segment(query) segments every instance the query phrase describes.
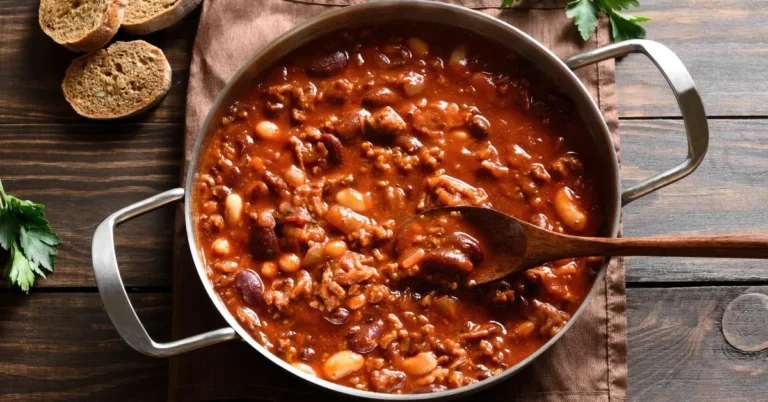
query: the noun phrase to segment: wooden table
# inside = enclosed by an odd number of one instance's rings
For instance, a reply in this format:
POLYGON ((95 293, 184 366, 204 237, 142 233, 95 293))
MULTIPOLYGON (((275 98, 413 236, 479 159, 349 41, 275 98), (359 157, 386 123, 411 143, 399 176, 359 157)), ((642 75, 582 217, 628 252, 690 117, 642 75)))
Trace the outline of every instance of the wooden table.
MULTIPOLYGON (((0 0, 0 174, 7 190, 20 197, 45 203, 51 223, 63 239, 56 272, 27 295, 3 287, 0 291, 0 400, 162 400, 166 397, 167 361, 144 357, 127 346, 111 325, 95 288, 90 259, 90 239, 98 223, 121 207, 176 186, 179 180, 185 96, 190 52, 195 35, 198 11, 177 26, 145 38, 165 51, 173 68, 173 87, 160 106, 144 116, 112 124, 82 120, 66 105, 59 84, 73 54, 50 41, 37 26, 37 2, 25 0, 0 0)), ((702 167, 686 179, 629 205, 624 211, 625 236, 745 233, 768 233, 768 9, 768 0, 731 0, 715 1, 643 0, 639 13, 654 19, 646 25, 650 37, 669 46, 687 65, 702 95, 710 119, 711 145, 702 167)), ((758 400, 768 395, 768 352, 743 353, 727 344, 721 332, 721 319, 727 303, 747 291, 768 292, 768 261, 650 258, 627 258, 629 361, 629 398, 633 400, 758 400)), ((646 58, 631 56, 618 62, 617 82, 620 104, 624 185, 680 163, 686 150, 683 126, 675 101, 662 77, 646 58)), ((158 339, 168 339, 170 319, 172 211, 170 207, 133 221, 117 231, 118 259, 132 299, 150 333, 158 339)))

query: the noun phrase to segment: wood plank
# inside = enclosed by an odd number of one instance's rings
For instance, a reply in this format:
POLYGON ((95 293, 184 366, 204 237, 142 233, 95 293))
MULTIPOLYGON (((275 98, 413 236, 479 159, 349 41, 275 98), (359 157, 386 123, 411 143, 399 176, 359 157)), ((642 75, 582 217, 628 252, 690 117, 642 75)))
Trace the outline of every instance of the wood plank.
MULTIPOLYGON (((111 214, 121 208, 155 194, 178 186, 180 174, 182 126, 177 124, 145 124, 95 125, 0 125, 0 173, 6 190, 13 195, 45 204, 47 215, 54 229, 62 238, 55 274, 39 282, 37 286, 95 286, 91 266, 91 238, 98 224, 111 214)), ((118 258, 125 285, 130 286, 170 285, 173 208, 165 208, 123 225, 117 232, 118 258)))
MULTIPOLYGON (((671 0, 644 0, 634 13, 651 17, 652 21, 645 24, 649 38, 664 43, 677 53, 689 69, 703 97, 707 112, 714 116, 768 116, 768 81, 744 77, 761 77, 768 58, 762 39, 768 36, 768 0, 743 1, 731 0, 716 2, 697 0, 682 2, 671 0)), ((76 55, 53 43, 37 26, 37 2, 18 0, 1 0, 0 6, 0 57, 0 76, 5 77, 0 84, 0 93, 6 94, 0 99, 0 123, 23 122, 81 121, 64 101, 60 89, 60 83, 67 65, 76 55)), ((679 112, 672 94, 658 71, 644 56, 632 55, 618 62, 617 78, 621 115, 625 117, 648 116, 678 116, 679 112)), ((158 108, 143 116, 135 117, 134 121, 182 121, 190 53, 199 15, 198 10, 178 25, 143 38, 160 47, 166 52, 174 71, 174 83, 170 93, 158 108)), ((118 40, 131 40, 135 38, 120 32, 118 40)))
MULTIPOLYGON (((167 392, 167 360, 147 357, 131 349, 117 334, 102 306, 99 295, 94 293, 69 293, 59 294, 33 293, 27 295, 3 291, 0 298, 0 401, 39 401, 48 400, 71 401, 159 401, 165 399, 167 392)), ((170 294, 134 294, 132 300, 148 332, 165 341, 170 331, 170 294)))
MULTIPOLYGON (((61 47, 43 33, 38 24, 38 1, 0 0, 0 78, 0 123, 60 122, 84 122, 88 120, 78 116, 65 101, 61 91, 61 82, 68 64, 78 55, 61 47)), ((200 11, 195 11, 180 23, 168 29, 139 38, 162 48, 170 63, 174 73, 170 92, 158 106, 148 113, 130 119, 129 121, 174 122, 183 123, 191 51, 200 11)), ((127 41, 140 39, 119 31, 116 40, 127 41)))
MULTIPOLYGON (((643 0, 640 7, 631 14, 648 16, 652 21, 643 24, 647 31, 647 38, 661 42, 671 48, 686 65, 702 96, 707 113, 711 116, 768 116, 768 80, 763 79, 768 61, 768 50, 764 40, 768 35, 768 0, 725 0, 719 1, 697 0, 643 0)), ((679 116, 680 114, 673 95, 663 77, 648 59, 641 55, 630 55, 617 63, 617 86, 620 105, 619 111, 622 117, 643 116, 679 116)))
MULTIPOLYGON (((98 295, 77 293, 51 294, 33 292, 28 296, 12 293, 0 294, 0 364, 0 399, 9 401, 62 400, 163 400, 166 395, 166 373, 165 360, 146 357, 130 349, 116 333, 103 309, 98 295)), ((759 400, 768 390, 768 383, 764 378, 766 352, 742 353, 727 345, 720 330, 720 322, 725 306, 738 295, 748 292, 768 292, 768 288, 712 287, 700 288, 628 289, 629 399, 638 401, 741 400, 759 400)), ((170 294, 132 294, 132 300, 150 333, 159 340, 169 333, 170 294)))
POLYGON ((768 383, 765 379, 767 351, 755 353, 743 353, 727 344, 721 332, 721 322, 723 311, 728 303, 741 294, 755 291, 762 293, 768 292, 768 287, 752 288, 736 287, 643 289, 628 289, 628 357, 629 379, 628 399, 634 401, 763 401, 768 390, 768 383))
MULTIPOLYGON (((765 180, 768 162, 764 137, 768 129, 768 120, 710 120, 710 148, 699 169, 687 178, 636 201, 624 208, 624 236, 734 234, 768 233, 768 184, 765 180)), ((687 149, 682 121, 665 120, 621 121, 624 187, 679 164, 684 159, 687 149)), ((627 282, 728 281, 768 280, 768 262, 761 260, 632 257, 627 259, 627 282)))

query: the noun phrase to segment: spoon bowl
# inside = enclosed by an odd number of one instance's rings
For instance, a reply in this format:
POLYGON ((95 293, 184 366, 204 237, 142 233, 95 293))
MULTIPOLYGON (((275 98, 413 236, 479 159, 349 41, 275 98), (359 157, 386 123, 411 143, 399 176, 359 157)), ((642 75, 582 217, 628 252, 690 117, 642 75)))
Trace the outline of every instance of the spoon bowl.
POLYGON ((460 213, 462 219, 482 232, 484 236, 485 247, 492 251, 492 257, 474 267, 467 275, 467 283, 471 285, 482 284, 500 279, 510 274, 531 268, 547 262, 568 258, 595 256, 663 256, 752 258, 768 258, 768 236, 758 235, 692 237, 610 238, 573 236, 549 231, 493 209, 468 206, 456 206, 431 209, 415 215, 404 222, 398 229, 395 238, 400 237, 405 229, 416 222, 433 219, 443 214, 454 212, 460 213))

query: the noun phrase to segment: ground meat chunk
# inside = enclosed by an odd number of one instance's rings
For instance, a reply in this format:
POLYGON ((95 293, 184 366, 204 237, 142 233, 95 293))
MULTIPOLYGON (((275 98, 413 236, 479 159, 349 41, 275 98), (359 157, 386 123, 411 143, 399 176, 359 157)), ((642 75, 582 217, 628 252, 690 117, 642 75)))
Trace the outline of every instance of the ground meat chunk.
POLYGON ((364 132, 366 139, 375 142, 390 142, 407 130, 407 124, 393 108, 386 106, 373 113, 366 119, 364 132))
POLYGON ((557 158, 551 165, 551 170, 558 175, 557 176, 561 178, 566 177, 572 174, 579 174, 583 173, 583 165, 576 155, 572 153, 568 153, 557 158))
POLYGON ((340 284, 345 285, 350 285, 362 282, 378 274, 376 268, 367 264, 367 259, 360 254, 352 252, 347 252, 337 261, 331 264, 331 268, 334 273, 333 279, 340 284))
POLYGON ((440 136, 444 133, 452 129, 463 125, 469 115, 467 111, 462 111, 456 103, 450 103, 443 101, 436 101, 428 104, 425 109, 420 109, 414 113, 413 120, 413 128, 417 131, 431 137, 440 136))
POLYGON ((385 369, 377 370, 372 371, 370 377, 374 390, 378 392, 390 393, 401 388, 405 385, 407 378, 406 374, 400 371, 385 369))
POLYGON ((323 271, 321 281, 318 287, 317 293, 324 304, 325 308, 329 311, 333 310, 340 306, 342 301, 346 295, 345 289, 333 279, 334 275, 330 268, 327 268, 323 271))
POLYGON ((355 87, 353 83, 343 77, 332 82, 324 93, 324 99, 328 101, 328 102, 340 104, 344 102, 353 91, 355 87))
POLYGON ((426 185, 429 190, 431 203, 442 206, 457 206, 464 205, 486 207, 491 207, 487 194, 483 189, 474 187, 467 183, 447 175, 429 177, 426 181, 426 185))

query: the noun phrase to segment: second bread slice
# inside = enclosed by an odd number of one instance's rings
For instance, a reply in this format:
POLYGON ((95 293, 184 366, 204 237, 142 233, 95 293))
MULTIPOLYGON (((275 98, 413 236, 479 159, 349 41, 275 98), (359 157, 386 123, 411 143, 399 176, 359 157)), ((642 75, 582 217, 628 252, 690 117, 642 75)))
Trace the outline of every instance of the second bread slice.
POLYGON ((62 87, 66 99, 79 115, 94 119, 111 119, 132 116, 142 113, 158 103, 170 88, 172 71, 167 59, 160 49, 142 40, 129 42, 115 42, 107 48, 80 57, 74 60, 66 71, 62 87))
POLYGON ((107 44, 115 34, 123 21, 127 0, 74 0, 70 1, 56 0, 41 0, 39 8, 39 23, 43 31, 58 43, 73 51, 92 51, 100 48, 107 44))
POLYGON ((170 27, 179 21, 199 5, 202 0, 129 0, 126 10, 122 27, 128 32, 135 35, 143 35, 170 27))

